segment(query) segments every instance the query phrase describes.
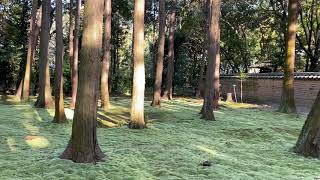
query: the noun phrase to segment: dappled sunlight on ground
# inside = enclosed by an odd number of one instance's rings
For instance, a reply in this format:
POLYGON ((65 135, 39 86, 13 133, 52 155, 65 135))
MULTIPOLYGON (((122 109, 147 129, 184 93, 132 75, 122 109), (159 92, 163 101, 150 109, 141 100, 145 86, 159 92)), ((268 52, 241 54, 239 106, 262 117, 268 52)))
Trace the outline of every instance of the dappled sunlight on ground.
POLYGON ((145 114, 148 128, 143 130, 129 130, 126 125, 130 117, 130 100, 126 98, 112 98, 110 112, 104 112, 100 109, 98 113, 98 118, 112 124, 105 125, 116 128, 98 128, 98 139, 101 149, 107 156, 107 161, 96 165, 88 164, 77 164, 57 158, 65 148, 70 137, 72 124, 73 110, 66 108, 66 114, 71 123, 61 125, 52 123, 54 110, 34 109, 31 103, 18 104, 13 100, 0 102, 0 175, 1 179, 131 179, 252 179, 313 179, 319 175, 320 169, 319 160, 298 156, 291 151, 296 141, 304 121, 304 117, 300 118, 279 113, 267 108, 256 107, 256 105, 250 105, 223 103, 220 109, 215 111, 216 121, 212 122, 201 120, 199 114, 202 103, 202 100, 184 98, 178 98, 172 101, 163 101, 162 108, 151 108, 149 100, 145 104, 145 114), (206 161, 210 162, 211 166, 205 167, 200 164, 206 161))
POLYGON ((47 138, 40 136, 27 136, 24 138, 26 143, 31 147, 35 149, 47 148, 49 145, 49 140, 48 142, 47 138))

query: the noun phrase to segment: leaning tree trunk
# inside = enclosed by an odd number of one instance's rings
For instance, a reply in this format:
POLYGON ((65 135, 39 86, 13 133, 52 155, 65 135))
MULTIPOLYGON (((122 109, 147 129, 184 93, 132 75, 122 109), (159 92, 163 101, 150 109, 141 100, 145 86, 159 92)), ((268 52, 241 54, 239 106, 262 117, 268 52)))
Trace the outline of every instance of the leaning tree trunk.
POLYGON ((133 69, 134 67, 133 78, 132 100, 131 109, 131 116, 129 126, 129 128, 136 129, 140 129, 145 128, 144 113, 144 101, 145 79, 144 54, 144 20, 145 0, 134 0, 134 26, 133 49, 133 62, 134 60, 133 69))
POLYGON ((215 82, 217 79, 215 71, 216 66, 216 62, 220 59, 219 55, 220 37, 220 28, 219 24, 220 18, 220 12, 221 0, 210 0, 210 4, 209 29, 209 34, 208 62, 206 75, 206 79, 205 94, 204 103, 201 111, 202 115, 201 119, 211 120, 215 120, 214 113, 213 115, 214 105, 214 101, 216 92, 215 91, 216 82, 215 82))
POLYGON ((78 86, 78 65, 79 39, 80 24, 81 8, 81 0, 77 0, 76 14, 75 23, 74 40, 74 44, 73 42, 74 48, 72 70, 72 94, 71 103, 70 107, 73 108, 75 107, 77 94, 78 86))
POLYGON ((64 49, 63 38, 62 11, 62 0, 56 0, 56 53, 55 74, 55 114, 53 122, 58 123, 63 123, 67 122, 67 121, 64 109, 63 87, 63 59, 64 49))
POLYGON ((174 65, 174 38, 176 19, 176 0, 172 0, 171 15, 170 13, 169 22, 169 43, 168 62, 167 73, 166 88, 163 97, 164 98, 171 100, 172 100, 173 96, 173 83, 174 65))
POLYGON ((111 15, 112 11, 111 0, 105 0, 104 9, 105 23, 104 32, 105 36, 104 43, 104 51, 102 63, 101 82, 101 105, 105 112, 109 111, 110 107, 109 94, 109 81, 108 83, 109 76, 109 72, 111 56, 111 47, 110 43, 111 39, 111 23, 112 17, 111 15))
POLYGON ((297 18, 298 0, 289 0, 288 11, 289 12, 288 19, 287 41, 285 65, 284 70, 284 75, 282 93, 281 103, 280 104, 279 111, 285 113, 290 113, 295 114, 296 112, 296 108, 294 94, 294 74, 295 52, 296 39, 297 23, 297 18))
POLYGON ((43 0, 42 3, 42 15, 41 22, 40 43, 40 49, 39 70, 39 85, 40 91, 35 104, 35 107, 40 108, 51 108, 53 105, 53 103, 51 95, 50 76, 49 65, 48 52, 50 28, 50 18, 51 14, 50 13, 51 9, 50 0, 43 0))
POLYGON ((73 66, 74 50, 74 31, 75 27, 74 20, 74 9, 73 11, 74 5, 74 0, 70 0, 69 17, 69 41, 68 39, 69 47, 69 59, 71 74, 70 73, 71 80, 72 82, 72 77, 74 73, 73 72, 73 66))
POLYGON ((311 110, 303 127, 298 140, 295 147, 295 152, 301 154, 305 156, 317 157, 318 159, 320 156, 320 90, 311 110))
POLYGON ((24 74, 22 90, 21 96, 21 100, 27 100, 29 99, 30 91, 30 84, 32 67, 32 63, 34 56, 34 49, 36 42, 35 43, 36 39, 35 37, 36 35, 36 24, 37 14, 38 4, 38 0, 33 0, 32 3, 32 7, 30 23, 30 30, 28 40, 27 60, 26 65, 25 74, 24 74))
POLYGON ((165 44, 165 19, 166 21, 165 12, 165 0, 159 0, 159 33, 158 50, 156 66, 156 75, 155 79, 153 96, 153 100, 151 105, 155 107, 160 107, 161 103, 161 87, 162 83, 163 67, 164 48, 165 44))
POLYGON ((85 0, 84 19, 84 25, 82 41, 81 56, 81 65, 79 70, 80 74, 79 81, 79 90, 77 94, 77 98, 73 122, 71 139, 67 148, 61 156, 64 159, 69 159, 77 163, 94 163, 98 161, 102 161, 105 156, 102 152, 98 144, 96 129, 97 111, 98 91, 100 75, 101 61, 102 36, 103 12, 103 0, 85 0))

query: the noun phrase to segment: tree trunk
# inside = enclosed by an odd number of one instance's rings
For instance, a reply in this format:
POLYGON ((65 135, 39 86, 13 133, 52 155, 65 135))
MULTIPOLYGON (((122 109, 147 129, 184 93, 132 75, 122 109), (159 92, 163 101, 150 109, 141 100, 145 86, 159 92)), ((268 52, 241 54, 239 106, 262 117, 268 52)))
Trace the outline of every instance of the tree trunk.
POLYGON ((29 98, 30 92, 31 70, 32 72, 32 63, 34 56, 34 50, 36 38, 35 39, 36 33, 36 24, 37 14, 38 4, 38 0, 33 0, 32 3, 32 8, 30 22, 30 28, 28 40, 27 60, 25 69, 25 73, 24 75, 22 89, 21 96, 21 100, 28 100, 29 98))
POLYGON ((295 147, 295 152, 303 155, 304 156, 309 156, 319 158, 320 156, 320 110, 319 112, 320 106, 320 90, 311 110, 303 127, 298 140, 295 147))
POLYGON ((55 114, 53 122, 58 123, 63 123, 67 122, 67 121, 64 109, 63 87, 63 59, 64 49, 63 38, 62 11, 62 0, 56 0, 56 53, 55 74, 55 114))
POLYGON ((20 81, 19 85, 16 91, 15 95, 17 99, 21 99, 22 95, 22 92, 24 79, 23 77, 20 81))
POLYGON ((96 131, 97 121, 97 111, 98 91, 100 75, 101 61, 102 37, 103 13, 103 0, 85 0, 84 21, 84 25, 81 52, 81 59, 79 86, 79 90, 77 94, 77 99, 75 109, 75 113, 73 122, 71 139, 67 148, 61 156, 61 158, 71 160, 77 163, 95 163, 98 161, 102 161, 105 156, 102 152, 98 144, 96 131))
POLYGON ((220 18, 220 11, 221 1, 219 0, 210 0, 210 6, 209 27, 209 39, 208 58, 208 62, 206 76, 205 94, 204 103, 201 111, 202 115, 201 119, 211 120, 215 120, 214 113, 213 114, 214 106, 214 101, 216 94, 215 89, 216 91, 216 83, 215 81, 217 80, 215 67, 216 69, 216 62, 220 60, 219 48, 220 44, 220 28, 219 24, 220 18))
POLYGON ((51 108, 53 105, 53 103, 51 95, 50 76, 49 65, 48 52, 50 28, 50 15, 51 9, 50 0, 43 0, 42 3, 42 12, 41 25, 40 40, 40 44, 39 73, 39 85, 40 91, 37 100, 35 104, 35 107, 40 108, 51 108))
POLYGON ((161 103, 161 87, 162 83, 163 65, 164 50, 165 42, 165 22, 166 18, 165 13, 165 0, 159 0, 159 31, 158 50, 156 66, 156 75, 155 79, 153 96, 153 100, 151 105, 155 107, 160 107, 161 103))
MULTIPOLYGON (((218 109, 219 105, 220 93, 220 43, 217 47, 217 51, 215 63, 214 76, 214 99, 213 106, 214 104, 214 109, 218 109)), ((220 25, 218 31, 218 44, 220 41, 220 25)))
POLYGON ((145 79, 144 54, 144 18, 145 0, 134 0, 134 27, 133 50, 133 59, 134 63, 133 68, 134 68, 133 79, 133 88, 132 97, 131 112, 131 116, 129 126, 129 128, 136 129, 140 129, 145 128, 144 113, 144 101, 145 79))
POLYGON ((296 37, 297 25, 297 12, 298 4, 297 0, 289 0, 288 10, 289 14, 288 19, 288 25, 287 40, 286 57, 284 70, 284 74, 283 85, 281 102, 280 104, 279 111, 285 113, 291 113, 295 114, 296 112, 296 108, 294 96, 294 74, 295 52, 296 37))
POLYGON ((172 0, 171 15, 170 13, 169 22, 170 22, 169 27, 169 43, 168 62, 167 78, 166 85, 166 89, 164 93, 163 98, 165 98, 171 100, 172 100, 173 96, 173 89, 172 91, 173 86, 173 82, 174 66, 174 38, 176 19, 176 0, 172 0))
MULTIPOLYGON (((310 67, 309 69, 311 72, 315 72, 317 70, 318 64, 318 59, 320 58, 315 57, 311 57, 310 60, 310 67)), ((319 29, 319 33, 320 35, 320 31, 319 29)))
POLYGON ((104 43, 104 51, 102 63, 101 83, 101 105, 104 110, 104 111, 108 112, 110 108, 109 95, 109 81, 108 83, 109 75, 110 62, 111 54, 111 47, 110 43, 111 39, 111 25, 112 11, 111 0, 105 0, 104 8, 105 24, 104 32, 105 36, 104 43))
POLYGON ((70 0, 69 17, 69 48, 69 56, 70 70, 71 80, 72 82, 72 77, 74 73, 73 72, 73 66, 74 50, 74 31, 75 27, 74 22, 74 3, 73 1, 75 0, 70 0))
POLYGON ((196 98, 200 98, 202 97, 202 93, 204 86, 203 79, 204 75, 205 61, 205 53, 203 53, 202 62, 200 62, 200 70, 199 75, 198 86, 196 90, 196 98))
POLYGON ((76 15, 75 22, 74 41, 74 49, 72 69, 72 96, 70 108, 74 108, 76 103, 77 92, 78 88, 78 65, 79 39, 80 24, 81 8, 81 0, 77 0, 76 15))

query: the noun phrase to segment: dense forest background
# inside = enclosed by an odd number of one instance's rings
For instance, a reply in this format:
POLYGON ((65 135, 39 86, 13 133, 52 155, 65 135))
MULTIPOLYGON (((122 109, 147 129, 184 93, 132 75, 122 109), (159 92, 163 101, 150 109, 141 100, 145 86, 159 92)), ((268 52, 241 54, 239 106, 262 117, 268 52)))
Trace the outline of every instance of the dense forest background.
MULTIPOLYGON (((264 64, 270 67, 272 72, 282 72, 285 56, 285 43, 287 28, 288 4, 287 0, 226 0, 222 2, 221 13, 221 74, 240 73, 247 73, 252 66, 264 64)), ((205 0, 178 0, 177 5, 177 19, 175 33, 175 57, 173 83, 175 89, 197 87, 200 76, 204 72, 207 57, 204 57, 207 42, 205 40, 206 34, 204 26, 205 22, 205 0)), ((32 3, 27 0, 3 0, 0 4, 0 87, 13 90, 17 89, 24 72, 27 53, 29 22, 32 3)), ((132 64, 133 2, 124 0, 117 0, 112 3, 112 26, 110 80, 110 90, 112 94, 130 94, 132 75, 132 64)), ((295 72, 301 72, 320 71, 318 64, 320 54, 320 2, 316 0, 306 0, 299 3, 297 42, 295 72)), ((146 0, 145 31, 146 93, 151 94, 154 80, 155 64, 157 50, 158 30, 158 15, 159 5, 156 0, 146 0)), ((71 79, 68 43, 69 15, 70 5, 69 1, 63 1, 64 9, 63 20, 65 52, 64 61, 64 88, 66 95, 71 94, 71 79)), ((56 31, 54 18, 56 5, 52 2, 51 18, 52 24, 50 33, 49 56, 52 84, 54 81, 55 35, 56 31)), ((39 53, 35 53, 34 63, 32 72, 31 85, 32 93, 36 95, 38 87, 38 65, 39 53)), ((166 38, 164 64, 166 68, 167 63, 168 39, 166 38)), ((167 68, 164 69, 163 77, 165 82, 167 68)), ((166 34, 168 34, 168 27, 169 23, 166 23, 166 34)), ((167 7, 167 22, 170 8, 167 7)), ((82 33, 82 28, 80 28, 80 38, 82 33)), ((79 45, 81 48, 81 37, 79 45)))

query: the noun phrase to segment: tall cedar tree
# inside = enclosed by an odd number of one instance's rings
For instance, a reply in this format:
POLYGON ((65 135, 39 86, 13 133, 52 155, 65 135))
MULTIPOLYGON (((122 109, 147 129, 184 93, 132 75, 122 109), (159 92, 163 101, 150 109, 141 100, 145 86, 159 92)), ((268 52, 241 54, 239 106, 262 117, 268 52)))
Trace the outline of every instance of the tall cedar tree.
MULTIPOLYGON (((31 75, 33 59, 34 57, 37 44, 37 40, 40 33, 41 24, 42 14, 42 6, 40 6, 35 15, 36 15, 35 22, 33 38, 33 46, 31 46, 31 42, 29 38, 28 41, 27 60, 24 75, 19 84, 19 86, 15 95, 15 96, 21 100, 28 100, 30 95, 30 91, 31 75), (32 48, 30 49, 32 52, 32 56, 30 56, 29 48, 32 48), (29 61, 28 57, 31 57, 30 61, 29 61), (26 81, 23 80, 26 79, 26 81)), ((30 19, 30 24, 32 21, 32 19, 30 19)), ((52 16, 49 17, 52 18, 52 16)))
POLYGON ((36 23, 38 4, 38 0, 33 0, 32 2, 32 6, 30 22, 30 28, 28 40, 27 60, 26 64, 24 77, 23 80, 22 92, 21 96, 21 100, 27 100, 29 99, 30 91, 31 73, 32 69, 32 63, 34 56, 35 41, 37 40, 35 39, 36 33, 36 23))
POLYGON ((165 0, 159 0, 159 34, 158 47, 158 51, 156 65, 156 75, 155 79, 153 96, 153 100, 151 105, 155 107, 160 107, 161 103, 161 87, 162 83, 163 67, 164 50, 165 42, 165 22, 166 18, 165 13, 165 0))
POLYGON ((98 144, 96 131, 97 123, 96 124, 97 116, 97 111, 98 91, 100 75, 101 61, 103 15, 104 1, 102 0, 85 0, 84 17, 84 25, 80 57, 81 55, 81 65, 79 71, 79 88, 77 94, 77 99, 76 103, 72 129, 72 134, 67 148, 61 156, 61 158, 71 160, 77 163, 94 163, 98 161, 102 161, 105 156, 102 152, 98 144))
POLYGON ((19 14, 19 22, 17 25, 17 26, 20 30, 18 34, 19 34, 19 40, 17 45, 21 47, 21 49, 20 49, 22 61, 20 61, 19 66, 18 78, 20 79, 19 82, 20 82, 17 90, 15 96, 19 99, 21 99, 24 80, 25 67, 26 63, 24 60, 27 59, 27 55, 28 33, 26 33, 27 29, 27 23, 26 19, 28 18, 28 11, 29 7, 28 5, 29 1, 25 0, 21 1, 22 4, 20 5, 21 9, 21 14, 19 14))
POLYGON ((110 45, 111 37, 111 27, 112 9, 111 0, 105 0, 104 9, 105 22, 104 23, 104 50, 102 63, 101 82, 101 105, 105 112, 109 111, 110 107, 109 96, 109 81, 108 83, 109 76, 109 72, 111 57, 111 43, 110 45))
POLYGON ((50 32, 50 18, 51 14, 50 13, 51 9, 50 0, 43 0, 42 3, 42 14, 41 23, 40 42, 40 46, 39 73, 39 94, 35 103, 35 107, 40 108, 51 108, 53 105, 53 101, 51 96, 50 75, 49 66, 48 51, 50 32))
POLYGON ((280 112, 286 113, 290 113, 295 114, 296 112, 296 108, 294 94, 294 74, 295 52, 296 39, 297 23, 297 16, 298 4, 298 0, 289 0, 288 11, 289 14, 288 17, 287 42, 286 45, 287 45, 286 50, 286 55, 284 71, 284 75, 282 92, 281 103, 279 109, 280 112))
POLYGON ((220 59, 219 49, 220 43, 220 27, 219 23, 220 19, 220 13, 221 1, 219 0, 210 0, 210 4, 209 9, 210 7, 209 16, 209 37, 208 62, 206 76, 205 96, 202 111, 202 116, 201 118, 208 120, 215 120, 214 114, 213 113, 214 107, 214 103, 216 86, 219 86, 217 79, 220 76, 215 72, 217 61, 221 60, 220 59))
POLYGON ((134 0, 134 23, 133 46, 133 80, 132 97, 131 112, 131 116, 129 126, 129 128, 136 129, 141 129, 145 128, 144 113, 144 101, 145 79, 144 53, 144 22, 145 4, 145 0, 134 0))
POLYGON ((74 4, 73 0, 70 0, 69 15, 69 58, 71 77, 70 75, 71 79, 73 75, 73 66, 74 50, 74 31, 75 27, 74 20, 74 12, 73 7, 74 9, 74 4))
POLYGON ((56 50, 55 71, 55 114, 53 122, 58 123, 63 123, 67 122, 67 121, 64 109, 63 87, 63 59, 64 51, 63 34, 62 15, 63 17, 62 10, 62 0, 56 0, 56 50))
POLYGON ((79 42, 79 37, 80 25, 81 7, 81 1, 83 0, 77 0, 76 15, 75 21, 74 40, 74 44, 73 42, 74 48, 72 67, 72 94, 71 103, 70 107, 73 108, 75 107, 77 94, 78 86, 78 66, 79 42))
POLYGON ((166 88, 163 97, 164 98, 171 100, 173 97, 173 83, 174 65, 174 37, 176 21, 176 5, 177 1, 176 0, 172 0, 171 9, 171 13, 169 19, 169 42, 168 61, 167 73, 166 88))
POLYGON ((200 62, 200 68, 198 85, 196 93, 196 98, 199 98, 204 97, 204 84, 205 86, 204 77, 204 73, 206 64, 206 60, 208 55, 207 53, 208 47, 208 38, 207 38, 209 34, 209 10, 210 0, 204 0, 203 5, 204 18, 205 16, 203 29, 204 35, 203 33, 204 38, 203 45, 202 58, 202 62, 200 62))
POLYGON ((301 154, 305 156, 309 156, 319 158, 320 156, 320 135, 319 137, 320 131, 320 90, 311 110, 303 127, 298 140, 296 144, 295 151, 296 153, 301 154))

